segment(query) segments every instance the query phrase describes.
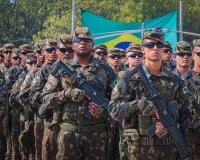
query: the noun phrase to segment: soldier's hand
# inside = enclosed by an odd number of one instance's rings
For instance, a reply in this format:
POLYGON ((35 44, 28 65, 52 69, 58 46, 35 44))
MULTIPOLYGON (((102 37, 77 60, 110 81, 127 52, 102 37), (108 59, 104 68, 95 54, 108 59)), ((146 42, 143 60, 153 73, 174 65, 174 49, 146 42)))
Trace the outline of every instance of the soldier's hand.
POLYGON ((100 117, 100 116, 103 111, 103 110, 100 106, 93 102, 92 101, 89 105, 89 110, 92 116, 97 118, 100 117))
POLYGON ((75 89, 67 89, 65 92, 65 97, 70 99, 75 102, 80 102, 84 99, 85 95, 85 91, 81 90, 77 88, 73 88, 75 89))
POLYGON ((161 122, 156 122, 155 128, 156 126, 156 131, 155 132, 158 137, 161 138, 167 135, 168 133, 167 127, 166 129, 161 122))

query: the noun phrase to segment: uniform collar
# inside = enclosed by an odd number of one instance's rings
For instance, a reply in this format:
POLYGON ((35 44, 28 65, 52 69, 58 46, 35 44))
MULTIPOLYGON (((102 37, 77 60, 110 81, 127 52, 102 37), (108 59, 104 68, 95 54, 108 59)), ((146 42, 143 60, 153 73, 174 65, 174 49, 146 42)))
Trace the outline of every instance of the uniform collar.
MULTIPOLYGON (((99 63, 98 64, 98 60, 91 56, 90 61, 89 59, 89 64, 86 66, 93 67, 97 67, 99 63)), ((80 65, 75 57, 74 57, 71 62, 72 63, 70 63, 72 67, 76 67, 80 66, 80 65)))

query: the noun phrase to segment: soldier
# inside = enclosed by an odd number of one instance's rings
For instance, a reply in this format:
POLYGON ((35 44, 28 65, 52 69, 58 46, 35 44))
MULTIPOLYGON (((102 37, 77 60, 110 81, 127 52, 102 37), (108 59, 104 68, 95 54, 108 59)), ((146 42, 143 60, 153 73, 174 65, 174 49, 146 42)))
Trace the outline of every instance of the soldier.
POLYGON ((108 53, 107 50, 107 46, 102 44, 97 46, 94 48, 94 55, 93 53, 94 57, 95 58, 106 61, 108 53))
POLYGON ((127 53, 126 58, 128 64, 128 68, 136 67, 138 65, 142 63, 143 59, 143 54, 141 50, 141 46, 139 45, 135 45, 137 46, 132 46, 127 49, 127 53))
POLYGON ((5 122, 6 113, 7 105, 6 106, 8 99, 8 95, 7 86, 6 86, 4 74, 0 72, 0 129, 1 127, 0 134, 0 159, 5 159, 6 149, 6 143, 5 128, 6 128, 5 125, 6 125, 5 122))
POLYGON ((26 124, 27 128, 27 132, 29 137, 29 141, 31 141, 31 137, 35 143, 36 144, 31 146, 29 142, 28 146, 29 150, 28 155, 29 153, 30 158, 34 156, 35 160, 41 160, 42 158, 42 140, 44 127, 42 119, 38 117, 38 114, 37 114, 39 106, 36 104, 31 104, 29 100, 29 96, 31 85, 32 80, 34 79, 35 75, 39 70, 44 62, 45 59, 43 54, 42 53, 42 48, 44 41, 41 40, 36 46, 35 53, 35 54, 37 58, 37 63, 31 71, 29 71, 25 78, 25 79, 22 84, 21 87, 19 95, 19 100, 24 109, 28 111, 28 120, 26 124), (34 135, 33 134, 35 135, 32 137, 29 135, 34 135), (34 153, 35 152, 35 155, 33 155, 34 153), (35 147, 35 151, 34 148, 33 147, 35 147))
POLYGON ((164 53, 162 57, 162 60, 167 63, 170 64, 172 70, 174 70, 176 67, 174 63, 172 61, 172 50, 171 46, 169 42, 165 42, 164 45, 164 53))
POLYGON ((176 62, 176 70, 175 68, 174 73, 180 76, 182 76, 186 71, 190 70, 191 64, 193 59, 192 56, 192 47, 189 42, 181 41, 176 44, 176 47, 174 55, 174 59, 176 62))
MULTIPOLYGON (((191 153, 193 159, 196 160, 200 159, 200 154, 199 150, 200 144, 199 138, 200 134, 200 120, 197 112, 193 111, 193 115, 194 121, 192 125, 185 134, 186 134, 186 139, 190 149, 191 153)), ((194 62, 194 68, 191 70, 187 71, 187 73, 191 73, 192 76, 190 77, 195 84, 197 86, 193 86, 189 83, 187 78, 186 81, 190 89, 192 86, 192 90, 194 94, 197 101, 200 102, 199 95, 200 76, 200 39, 196 39, 194 40, 193 41, 193 48, 192 55, 194 62)), ((191 53, 191 51, 189 48, 188 53, 191 53)))
POLYGON ((108 62, 115 72, 117 74, 122 70, 124 69, 122 65, 121 67, 120 64, 121 60, 120 62, 122 56, 120 50, 121 49, 115 48, 111 49, 110 48, 107 59, 108 62))
POLYGON ((74 55, 74 52, 71 46, 72 44, 72 39, 71 35, 63 34, 59 37, 58 49, 57 51, 58 55, 58 59, 61 60, 68 60, 73 59, 74 55))
POLYGON ((11 56, 12 52, 15 47, 14 44, 8 43, 3 46, 4 50, 3 54, 4 53, 5 62, 0 64, 0 71, 3 73, 7 72, 8 70, 12 65, 11 60, 11 56))
MULTIPOLYGON (((108 139, 109 141, 108 132, 108 114, 98 105, 91 101, 90 103, 83 90, 82 90, 75 84, 71 81, 69 77, 61 73, 57 78, 50 75, 46 84, 43 91, 44 91, 43 104, 49 109, 60 107, 62 104, 62 123, 60 123, 61 130, 58 137, 58 148, 57 159, 71 159, 75 160, 86 159, 90 160, 99 159, 107 159, 108 139), (85 112, 89 110, 92 116, 90 119, 85 117, 85 112), (94 114, 98 112, 98 115, 94 114)), ((74 50, 74 59, 65 63, 71 68, 85 75, 89 81, 93 81, 96 87, 102 86, 101 91, 103 95, 106 95, 106 91, 109 85, 111 88, 116 80, 116 76, 114 72, 110 66, 106 63, 102 61, 99 61, 92 57, 91 52, 93 45, 93 39, 91 34, 87 28, 77 27, 73 33, 72 46, 74 50)))
MULTIPOLYGON (((147 92, 146 87, 141 79, 139 74, 137 74, 128 79, 120 80, 113 90, 111 100, 109 107, 109 112, 113 118, 119 120, 124 119, 124 148, 125 152, 129 159, 134 160, 144 160, 161 159, 176 160, 176 154, 173 148, 173 143, 171 137, 166 129, 159 120, 159 116, 144 114, 143 112, 146 106, 153 105, 150 99, 150 94, 147 92), (148 137, 145 131, 153 124, 156 126, 155 132, 156 136, 152 138, 148 137)), ((186 95, 182 95, 185 88, 183 86, 183 82, 179 77, 175 75, 167 64, 162 62, 163 46, 164 48, 163 38, 163 34, 159 32, 151 31, 146 31, 143 35, 142 51, 145 57, 144 62, 142 66, 152 83, 161 97, 165 99, 169 105, 173 102, 174 103, 173 107, 178 107, 178 106, 186 95)), ((182 105, 179 111, 185 114, 188 109, 182 105)), ((123 79, 129 72, 128 70, 123 76, 123 79)), ((179 122, 179 125, 183 126, 184 119, 181 124, 179 122)), ((184 129, 188 125, 184 123, 184 129)))
MULTIPOLYGON (((50 72, 54 66, 54 64, 57 60, 58 57, 56 51, 58 47, 57 46, 57 41, 50 39, 46 39, 43 44, 42 53, 44 54, 45 58, 45 63, 37 73, 31 84, 31 89, 29 94, 31 103, 39 106, 42 104, 42 91, 47 81, 47 78, 50 73, 50 72)), ((45 126, 43 134, 42 145, 42 159, 45 160, 54 160, 57 152, 55 136, 53 132, 48 128, 51 126, 52 122, 52 114, 45 116, 44 119, 44 126, 45 126)), ((41 138, 40 136, 37 138, 41 138)))

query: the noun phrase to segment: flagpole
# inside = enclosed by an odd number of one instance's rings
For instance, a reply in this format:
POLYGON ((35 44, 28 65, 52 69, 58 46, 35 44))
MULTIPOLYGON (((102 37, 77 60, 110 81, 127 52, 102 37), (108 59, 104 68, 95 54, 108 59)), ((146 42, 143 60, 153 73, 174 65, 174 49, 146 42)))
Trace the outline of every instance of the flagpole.
POLYGON ((141 31, 141 36, 143 39, 144 26, 145 28, 144 23, 145 22, 142 22, 141 27, 142 33, 141 31))
POLYGON ((72 19, 71 30, 71 34, 75 29, 75 0, 72 0, 72 19))
POLYGON ((183 41, 183 32, 182 34, 183 30, 183 2, 184 1, 180 0, 179 6, 180 10, 179 15, 179 30, 180 32, 179 37, 179 41, 183 41))

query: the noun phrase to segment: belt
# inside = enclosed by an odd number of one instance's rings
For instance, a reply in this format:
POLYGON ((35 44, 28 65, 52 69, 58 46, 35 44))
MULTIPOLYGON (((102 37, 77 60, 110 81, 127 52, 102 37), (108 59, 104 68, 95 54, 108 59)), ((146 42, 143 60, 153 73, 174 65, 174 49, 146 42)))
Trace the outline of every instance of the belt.
POLYGON ((171 139, 172 138, 161 139, 156 137, 154 138, 150 138, 146 136, 141 136, 143 137, 140 136, 139 140, 139 144, 142 145, 152 145, 157 146, 161 145, 162 146, 171 145, 173 143, 171 139))
POLYGON ((77 132, 103 132, 107 131, 107 125, 103 123, 102 124, 86 125, 81 125, 66 123, 62 123, 60 126, 62 130, 66 131, 77 132))

